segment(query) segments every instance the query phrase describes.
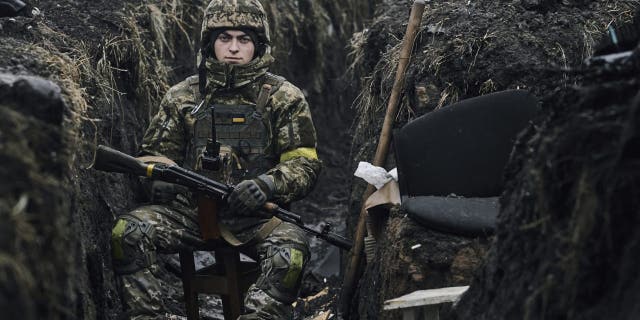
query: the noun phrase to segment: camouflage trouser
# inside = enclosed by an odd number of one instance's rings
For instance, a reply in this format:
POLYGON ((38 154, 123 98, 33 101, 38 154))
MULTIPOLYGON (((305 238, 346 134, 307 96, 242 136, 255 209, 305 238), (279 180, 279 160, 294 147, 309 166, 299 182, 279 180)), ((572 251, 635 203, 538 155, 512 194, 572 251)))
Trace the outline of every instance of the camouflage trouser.
MULTIPOLYGON (((123 286, 123 296, 128 319, 163 319, 166 312, 161 289, 164 285, 158 277, 159 269, 156 262, 156 253, 176 253, 181 249, 198 247, 202 242, 200 241, 196 213, 184 207, 176 206, 169 207, 158 205, 151 205, 138 208, 124 215, 120 216, 112 232, 112 247, 114 267, 123 286)), ((292 315, 291 303, 296 300, 301 284, 301 278, 310 256, 308 241, 303 231, 295 225, 283 222, 262 242, 256 245, 261 271, 258 281, 250 287, 245 298, 246 314, 239 319, 290 319, 292 315)))

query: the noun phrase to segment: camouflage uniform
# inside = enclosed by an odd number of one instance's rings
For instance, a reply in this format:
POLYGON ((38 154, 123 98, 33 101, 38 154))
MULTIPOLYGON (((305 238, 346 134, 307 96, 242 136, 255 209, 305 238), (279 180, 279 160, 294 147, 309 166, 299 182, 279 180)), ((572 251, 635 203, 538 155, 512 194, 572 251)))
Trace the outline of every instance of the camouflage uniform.
MULTIPOLYGON (((170 89, 162 101, 159 112, 152 120, 143 140, 141 155, 165 156, 180 165, 232 184, 264 174, 272 179, 274 187, 272 201, 285 205, 306 195, 314 184, 321 167, 316 151, 316 135, 308 105, 301 91, 286 80, 266 72, 273 59, 270 54, 268 28, 264 10, 257 0, 214 0, 206 8, 202 31, 203 47, 199 56, 200 74, 188 78, 170 89), (219 62, 209 52, 211 34, 217 30, 235 27, 251 28, 259 37, 259 56, 244 65, 231 65, 219 62), (202 164, 207 139, 211 137, 211 110, 208 106, 215 106, 216 130, 218 138, 222 143, 221 154, 226 159, 220 172, 203 171, 202 164)), ((165 311, 160 293, 161 284, 157 277, 156 253, 174 253, 183 248, 193 248, 201 244, 194 201, 188 193, 179 193, 167 202, 140 207, 121 216, 112 231, 114 267, 124 285, 124 298, 127 304, 128 316, 135 319, 161 319, 165 311)), ((304 232, 295 225, 283 223, 277 227, 256 247, 262 271, 258 281, 249 290, 245 299, 247 314, 241 317, 245 319, 291 319, 291 303, 296 299, 301 283, 301 278, 310 256, 308 241, 304 232)), ((222 209, 221 220, 242 240, 250 239, 267 220, 256 216, 239 216, 222 209)))

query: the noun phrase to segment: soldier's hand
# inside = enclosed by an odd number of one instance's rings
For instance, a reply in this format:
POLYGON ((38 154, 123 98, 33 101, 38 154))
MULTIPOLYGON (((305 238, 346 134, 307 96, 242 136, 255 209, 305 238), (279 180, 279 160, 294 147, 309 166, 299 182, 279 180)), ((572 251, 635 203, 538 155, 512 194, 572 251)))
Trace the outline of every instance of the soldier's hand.
POLYGON ((257 215, 257 211, 273 196, 274 184, 270 177, 263 175, 255 179, 249 180, 245 180, 236 185, 234 189, 229 196, 228 201, 229 206, 232 211, 239 215, 257 215))

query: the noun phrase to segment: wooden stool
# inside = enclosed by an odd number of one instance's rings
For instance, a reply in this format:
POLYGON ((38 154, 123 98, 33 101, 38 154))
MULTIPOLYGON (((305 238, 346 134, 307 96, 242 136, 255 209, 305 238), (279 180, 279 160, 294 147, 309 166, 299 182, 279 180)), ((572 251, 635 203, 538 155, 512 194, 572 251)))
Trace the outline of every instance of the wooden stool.
POLYGON ((198 215, 201 234, 207 245, 197 250, 215 251, 215 264, 197 271, 195 269, 193 250, 184 250, 179 253, 181 266, 186 313, 189 320, 199 320, 198 293, 219 295, 222 300, 224 318, 228 320, 237 319, 243 307, 243 296, 251 285, 257 280, 260 271, 259 266, 256 262, 240 262, 240 253, 242 252, 255 259, 255 254, 250 251, 254 248, 240 247, 234 247, 223 239, 217 219, 217 202, 201 195, 198 205, 198 215))
POLYGON ((240 262, 240 251, 229 246, 220 245, 209 249, 215 252, 216 263, 211 266, 195 271, 193 251, 186 250, 179 253, 182 272, 182 277, 187 319, 199 319, 198 293, 219 295, 222 300, 224 319, 237 319, 241 312, 243 305, 243 297, 250 285, 256 281, 259 274, 259 265, 254 262, 240 262))

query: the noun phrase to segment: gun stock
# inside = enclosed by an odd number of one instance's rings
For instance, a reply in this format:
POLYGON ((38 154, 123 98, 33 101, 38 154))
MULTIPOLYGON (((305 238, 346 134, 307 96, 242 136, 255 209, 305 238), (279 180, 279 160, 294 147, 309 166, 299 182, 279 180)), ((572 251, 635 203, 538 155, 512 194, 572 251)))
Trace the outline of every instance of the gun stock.
POLYGON ((99 144, 96 151, 96 159, 94 164, 94 168, 101 171, 133 174, 140 176, 149 176, 149 165, 146 164, 131 156, 111 148, 99 144))

